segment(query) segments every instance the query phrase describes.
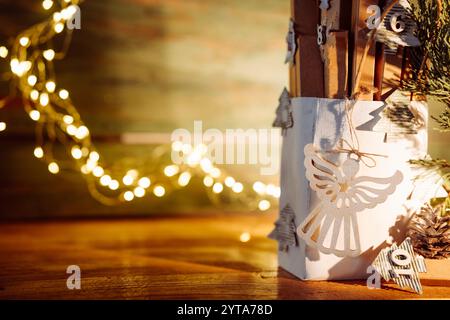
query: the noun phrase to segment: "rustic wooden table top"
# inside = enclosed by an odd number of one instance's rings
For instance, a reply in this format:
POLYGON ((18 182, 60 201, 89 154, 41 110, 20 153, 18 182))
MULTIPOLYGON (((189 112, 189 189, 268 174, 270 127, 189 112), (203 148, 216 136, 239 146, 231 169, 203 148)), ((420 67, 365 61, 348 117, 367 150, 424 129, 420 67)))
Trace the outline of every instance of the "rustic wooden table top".
POLYGON ((183 299, 393 299, 450 298, 450 281, 440 280, 423 280, 424 294, 420 296, 398 288, 392 284, 383 284, 383 290, 369 290, 363 282, 310 282, 300 281, 277 267, 275 242, 266 238, 272 227, 275 215, 235 215, 231 214, 196 217, 181 217, 117 220, 57 221, 19 223, 20 222, 0 223, 0 298, 5 299, 183 299), (78 265, 81 269, 81 290, 68 290, 66 286, 66 268, 70 265, 78 265), (251 238, 246 242, 239 241, 243 232, 250 232, 251 238))

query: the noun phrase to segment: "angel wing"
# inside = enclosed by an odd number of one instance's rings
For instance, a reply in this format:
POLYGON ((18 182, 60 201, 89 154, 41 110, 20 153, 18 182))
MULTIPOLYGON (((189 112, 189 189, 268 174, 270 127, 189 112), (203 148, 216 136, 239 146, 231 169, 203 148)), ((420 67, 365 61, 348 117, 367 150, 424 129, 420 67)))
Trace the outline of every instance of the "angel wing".
POLYGON ((357 212, 366 209, 373 208, 379 204, 384 203, 389 195, 395 192, 397 185, 401 183, 403 179, 403 175, 400 171, 396 171, 395 174, 390 177, 380 178, 365 176, 360 176, 349 181, 348 188, 345 193, 336 199, 336 205, 340 208, 351 211, 357 212))
POLYGON ((335 199, 340 189, 339 183, 343 181, 343 177, 338 167, 334 164, 320 157, 317 153, 312 144, 307 144, 304 149, 305 158, 304 163, 306 171, 306 178, 309 180, 311 189, 315 191, 320 200, 331 202, 335 199))

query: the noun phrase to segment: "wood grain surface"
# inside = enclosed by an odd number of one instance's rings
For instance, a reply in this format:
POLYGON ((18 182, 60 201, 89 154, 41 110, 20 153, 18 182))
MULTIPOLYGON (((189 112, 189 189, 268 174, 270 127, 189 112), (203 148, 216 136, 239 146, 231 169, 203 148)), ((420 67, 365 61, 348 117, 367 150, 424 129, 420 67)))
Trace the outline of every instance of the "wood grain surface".
POLYGON ((364 281, 348 282, 307 282, 298 280, 277 267, 276 243, 265 236, 270 232, 275 215, 235 215, 231 214, 202 217, 155 218, 149 219, 57 221, 0 224, 0 299, 7 299, 233 299, 409 299, 450 298, 450 281, 435 279, 423 280, 424 292, 422 296, 398 288, 393 284, 383 284, 380 290, 368 290, 364 281), (81 266, 81 290, 67 290, 66 285, 66 267, 73 264, 81 266), (249 232, 252 238, 246 243, 240 242, 240 235, 244 232, 249 232))

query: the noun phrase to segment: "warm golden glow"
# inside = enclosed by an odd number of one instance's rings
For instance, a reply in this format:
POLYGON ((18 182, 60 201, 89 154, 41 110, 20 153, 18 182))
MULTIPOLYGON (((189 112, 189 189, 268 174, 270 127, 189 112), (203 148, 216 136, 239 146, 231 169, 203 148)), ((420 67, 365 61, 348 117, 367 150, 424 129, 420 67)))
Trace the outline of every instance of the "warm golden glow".
POLYGON ((62 100, 66 100, 69 96, 69 92, 67 90, 63 89, 59 91, 59 96, 62 100))
POLYGON ((179 167, 176 165, 169 165, 164 168, 164 174, 169 177, 171 177, 175 175, 179 172, 179 167))
POLYGON ((71 150, 71 154, 74 159, 81 159, 82 157, 82 153, 81 149, 77 146, 73 146, 71 150))
POLYGON ((109 185, 112 180, 110 176, 108 175, 105 175, 101 176, 100 180, 100 184, 103 186, 109 186, 109 185))
POLYGON ((55 55, 55 51, 52 49, 48 49, 43 52, 43 55, 46 60, 51 61, 54 59, 55 55))
POLYGON ((218 182, 216 182, 213 186, 213 192, 219 194, 217 193, 221 193, 223 191, 223 187, 222 183, 218 182))
POLYGON ((149 187, 151 184, 151 180, 147 177, 142 177, 140 180, 139 178, 138 185, 141 187, 145 189, 149 187))
POLYGON ((270 207, 270 202, 267 200, 261 200, 258 205, 259 210, 264 211, 268 210, 270 207))
POLYGON ((53 93, 55 91, 56 85, 54 81, 48 81, 45 86, 46 86, 46 88, 49 93, 53 93))
POLYGON ((27 81, 30 86, 34 86, 37 82, 37 77, 34 75, 30 75, 27 80, 27 81))
POLYGON ((160 185, 158 185, 154 187, 153 192, 155 196, 159 197, 163 197, 165 195, 165 191, 166 192, 164 187, 160 185))
POLYGON ((214 179, 210 176, 205 176, 203 180, 204 185, 208 187, 211 187, 214 183, 214 179))
POLYGON ((40 147, 36 147, 34 150, 34 156, 37 158, 42 158, 44 156, 44 152, 42 148, 40 147))
POLYGON ((183 187, 188 185, 190 181, 191 177, 191 174, 188 172, 185 172, 181 173, 178 179, 178 184, 183 187))
POLYGON ((8 55, 8 49, 4 46, 0 46, 0 58, 6 58, 8 55))
POLYGON ((42 5, 45 10, 49 10, 53 5, 53 1, 51 0, 44 0, 42 3, 42 5))
POLYGON ((59 171, 60 170, 58 164, 55 162, 51 162, 50 164, 49 162, 48 168, 49 172, 53 174, 57 174, 59 171))
POLYGON ((21 37, 19 41, 20 45, 24 47, 28 46, 30 42, 30 39, 27 37, 21 37))
POLYGON ((37 121, 40 119, 40 112, 36 110, 31 110, 33 111, 30 111, 29 115, 32 120, 37 121))

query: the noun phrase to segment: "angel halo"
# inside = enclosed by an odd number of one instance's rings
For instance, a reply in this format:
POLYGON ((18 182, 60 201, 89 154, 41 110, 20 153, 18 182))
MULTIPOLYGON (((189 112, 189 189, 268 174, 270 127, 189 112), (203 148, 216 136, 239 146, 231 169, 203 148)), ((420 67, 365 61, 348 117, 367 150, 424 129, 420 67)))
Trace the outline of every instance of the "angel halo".
POLYGON ((386 201, 387 197, 394 192, 403 179, 402 173, 398 169, 392 177, 381 178, 362 176, 356 177, 359 171, 359 160, 351 158, 351 153, 340 167, 322 157, 312 144, 307 144, 304 149, 305 157, 304 163, 306 171, 306 177, 309 181, 311 189, 315 191, 320 202, 309 214, 297 229, 297 234, 309 245, 326 254, 334 254, 340 257, 349 256, 354 257, 361 253, 357 216, 357 212, 374 207, 386 201))

